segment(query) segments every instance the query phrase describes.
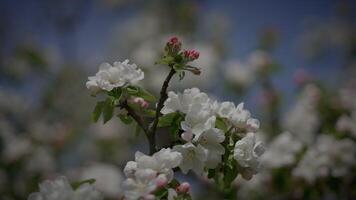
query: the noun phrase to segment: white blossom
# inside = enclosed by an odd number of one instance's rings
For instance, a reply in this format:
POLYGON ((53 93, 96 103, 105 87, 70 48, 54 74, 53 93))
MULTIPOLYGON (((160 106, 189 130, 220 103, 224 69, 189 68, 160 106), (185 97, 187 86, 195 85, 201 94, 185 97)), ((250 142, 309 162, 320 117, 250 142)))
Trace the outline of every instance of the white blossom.
POLYGON ((246 128, 248 118, 249 120, 251 116, 251 115, 249 111, 245 109, 244 108, 244 103, 240 103, 236 108, 231 114, 229 118, 233 125, 240 128, 246 128))
POLYGON ((264 147, 260 141, 256 141, 256 137, 255 134, 250 132, 244 137, 240 140, 236 142, 234 150, 234 155, 233 155, 235 159, 241 167, 246 168, 246 173, 251 174, 249 175, 256 174, 258 170, 260 167, 260 158, 261 156, 264 152, 264 147))
POLYGON ((241 61, 230 61, 226 64, 225 77, 230 83, 235 84, 240 87, 245 88, 249 86, 253 83, 256 78, 256 76, 252 68, 245 64, 240 62, 241 61))
POLYGON ((297 139, 305 144, 311 144, 315 137, 315 133, 317 130, 319 123, 319 118, 318 113, 316 109, 316 105, 319 98, 319 94, 320 92, 318 88, 314 85, 307 85, 302 92, 301 95, 291 110, 287 112, 284 118, 283 125, 284 129, 289 131, 290 133, 294 135, 296 139, 297 139))
POLYGON ((122 191, 120 186, 123 180, 123 176, 122 174, 116 166, 108 164, 100 163, 96 163, 84 169, 81 172, 81 179, 85 180, 88 179, 95 179, 95 185, 105 196, 114 198, 120 196, 122 191))
POLYGON ((75 190, 74 191, 66 177, 58 177, 58 178, 52 181, 47 180, 40 184, 39 187, 40 191, 29 195, 28 200, 83 200, 101 200, 103 199, 100 193, 95 189, 93 185, 86 183, 81 185, 75 190))
POLYGON ((179 167, 182 171, 182 172, 186 174, 190 170, 192 170, 198 174, 202 174, 205 164, 207 160, 207 150, 204 148, 199 144, 196 146, 191 143, 187 143, 183 145, 178 145, 174 146, 173 150, 174 150, 181 153, 183 157, 183 159, 179 167))
POLYGON ((222 130, 215 128, 213 128, 209 130, 204 132, 199 138, 195 138, 197 143, 199 144, 207 150, 207 155, 206 166, 209 168, 215 168, 221 161, 221 157, 225 152, 225 151, 224 147, 220 144, 226 139, 222 130))
POLYGON ((136 171, 134 177, 136 178, 129 178, 124 181, 122 186, 124 191, 125 197, 128 200, 137 200, 142 197, 145 198, 146 196, 150 196, 152 191, 153 192, 156 188, 156 182, 157 172, 153 170, 149 169, 140 169, 136 171))
POLYGON ((276 137, 269 145, 268 149, 263 155, 261 160, 264 166, 266 166, 270 168, 276 168, 285 166, 290 165, 296 162, 296 154, 301 151, 302 147, 303 147, 302 143, 294 138, 293 135, 288 132, 284 132, 276 137))
POLYGON ((181 153, 172 150, 168 148, 164 148, 150 156, 146 155, 140 152, 136 152, 135 157, 135 161, 129 161, 124 168, 124 172, 127 177, 123 184, 123 188, 124 192, 126 198, 130 200, 135 200, 141 198, 148 199, 152 197, 152 192, 157 189, 158 185, 162 185, 162 180, 168 183, 173 180, 174 173, 172 169, 178 166, 182 161, 182 157, 181 153))
POLYGON ((356 149, 355 144, 352 140, 348 139, 344 139, 338 140, 329 135, 321 134, 317 139, 315 144, 309 147, 309 148, 298 165, 293 172, 293 176, 300 177, 311 183, 313 183, 317 178, 322 177, 330 176, 335 177, 339 177, 348 175, 356 163, 356 149))
POLYGON ((100 65, 99 70, 95 76, 88 77, 88 80, 86 84, 87 88, 91 91, 92 94, 96 94, 101 90, 111 91, 113 89, 117 87, 122 87, 127 84, 131 85, 136 83, 144 78, 144 72, 140 69, 137 68, 136 64, 129 64, 129 60, 125 60, 124 62, 116 62, 112 65, 108 63, 104 63, 100 65))
POLYGON ((164 148, 157 152, 152 156, 148 156, 143 154, 139 152, 136 153, 135 158, 137 163, 137 167, 140 169, 151 169, 157 172, 157 173, 166 175, 167 178, 169 182, 173 179, 174 172, 173 172, 172 168, 176 167, 180 164, 182 160, 182 156, 180 153, 172 151, 169 148, 165 149, 164 148))

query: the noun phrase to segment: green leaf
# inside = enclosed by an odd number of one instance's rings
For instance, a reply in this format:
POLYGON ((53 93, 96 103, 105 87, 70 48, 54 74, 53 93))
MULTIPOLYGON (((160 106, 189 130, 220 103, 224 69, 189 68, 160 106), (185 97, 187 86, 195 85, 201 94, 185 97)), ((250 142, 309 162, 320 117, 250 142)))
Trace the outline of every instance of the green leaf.
POLYGON ((156 100, 155 96, 150 93, 142 88, 135 86, 130 86, 126 88, 128 94, 132 95, 133 96, 140 97, 147 101, 152 102, 156 100))
POLYGON ((92 113, 92 118, 93 122, 97 122, 102 113, 104 105, 105 105, 105 102, 104 101, 100 101, 99 103, 98 101, 95 107, 93 112, 92 113))
POLYGON ((127 124, 131 124, 133 121, 132 117, 126 114, 121 114, 117 115, 123 123, 127 124))
POLYGON ((223 130, 225 132, 229 131, 228 130, 228 128, 225 122, 222 118, 218 117, 216 118, 216 122, 215 124, 216 128, 223 130))
POLYGON ((155 62, 155 64, 169 65, 173 63, 174 61, 174 57, 170 56, 166 56, 161 59, 155 62))
POLYGON ((135 132, 135 136, 138 137, 141 132, 141 128, 136 122, 135 132))
POLYGON ((166 199, 168 194, 168 190, 165 188, 161 188, 157 190, 154 192, 155 197, 157 198, 154 198, 158 200, 165 199, 166 199))
POLYGON ((103 112, 103 116, 104 124, 110 120, 113 116, 114 106, 112 100, 113 99, 107 98, 103 107, 102 114, 103 112))
POLYGON ((178 138, 181 124, 182 119, 183 121, 184 119, 183 115, 179 114, 181 113, 177 113, 174 117, 171 124, 170 133, 174 139, 175 140, 179 139, 178 138))
POLYGON ((77 189, 82 185, 87 183, 92 184, 96 182, 96 180, 94 179, 89 179, 81 181, 71 183, 72 188, 75 190, 77 189))
POLYGON ((164 115, 159 118, 158 127, 164 127, 171 126, 173 121, 177 115, 181 115, 180 114, 176 112, 172 112, 174 113, 171 113, 164 115))

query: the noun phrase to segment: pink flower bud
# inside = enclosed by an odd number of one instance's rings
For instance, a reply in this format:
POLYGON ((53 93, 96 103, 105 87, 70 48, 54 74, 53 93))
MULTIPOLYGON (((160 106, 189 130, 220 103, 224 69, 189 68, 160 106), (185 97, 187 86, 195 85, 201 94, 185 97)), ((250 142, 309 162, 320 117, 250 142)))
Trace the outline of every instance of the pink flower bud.
POLYGON ((181 138, 182 136, 182 139, 188 142, 190 142, 191 141, 193 137, 193 133, 191 131, 187 131, 183 133, 182 132, 181 138))
POLYGON ((167 46, 170 51, 173 52, 177 53, 178 52, 181 50, 181 45, 182 45, 180 41, 177 37, 172 37, 172 39, 171 37, 167 43, 167 46))
POLYGON ((134 103, 139 105, 144 108, 147 108, 149 105, 149 103, 142 98, 140 97, 136 97, 131 101, 134 103))
POLYGON ((192 61, 198 59, 200 54, 199 53, 198 51, 192 50, 185 50, 183 53, 185 58, 190 61, 192 61))
POLYGON ((161 188, 165 187, 168 183, 168 180, 165 175, 159 175, 156 180, 156 184, 157 188, 161 188))
POLYGON ((177 193, 182 194, 188 193, 190 189, 190 184, 187 182, 183 182, 183 183, 179 185, 176 189, 177 193))

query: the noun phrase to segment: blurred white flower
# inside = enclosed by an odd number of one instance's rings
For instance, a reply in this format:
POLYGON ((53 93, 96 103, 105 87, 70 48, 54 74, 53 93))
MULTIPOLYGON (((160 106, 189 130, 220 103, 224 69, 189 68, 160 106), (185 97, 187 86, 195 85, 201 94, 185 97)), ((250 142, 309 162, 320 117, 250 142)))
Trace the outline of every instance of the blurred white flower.
POLYGON ((253 83, 256 78, 256 76, 252 68, 249 67, 249 66, 242 63, 238 61, 230 61, 226 64, 226 68, 224 76, 225 76, 226 80, 233 84, 238 86, 239 87, 245 88, 249 86, 253 83))
POLYGON ((55 164, 55 160, 50 149, 43 147, 39 146, 32 150, 32 152, 31 157, 30 155, 27 161, 26 168, 26 169, 30 171, 31 172, 42 172, 40 173, 50 172, 54 171, 56 167, 55 164))
POLYGON ((183 159, 179 167, 182 171, 183 173, 187 174, 189 170, 193 170, 195 172, 200 175, 203 171, 205 164, 207 160, 207 150, 204 148, 199 144, 196 147, 193 143, 187 143, 183 145, 177 145, 173 147, 173 151, 174 150, 181 153, 183 157, 183 159))
POLYGON ((96 163, 82 170, 81 173, 80 179, 84 180, 89 179, 94 179, 97 181, 93 184, 97 187, 98 190, 102 192, 105 196, 113 198, 117 197, 122 196, 122 191, 121 187, 120 187, 123 180, 124 179, 122 174, 119 169, 115 166, 113 165, 100 163, 96 163))
POLYGON ((250 67, 255 71, 257 72, 262 71, 272 63, 272 59, 270 55, 266 52, 261 50, 259 50, 252 52, 249 56, 247 62, 250 67))
POLYGON ((11 162, 15 161, 19 159, 23 156, 27 155, 31 153, 32 145, 32 144, 29 139, 23 136, 18 136, 12 133, 3 133, 4 149, 2 152, 2 156, 7 162, 11 162))
POLYGON ((288 165, 290 165, 296 162, 296 154, 301 151, 301 150, 303 146, 301 142, 297 140, 295 140, 293 136, 288 132, 284 132, 273 139, 273 141, 269 144, 268 149, 262 156, 261 161, 263 165, 269 168, 275 168, 282 167, 288 165))
POLYGON ((94 94, 98 93, 101 89, 103 90, 110 91, 117 87, 121 87, 127 84, 134 84, 143 79, 144 77, 144 72, 140 69, 137 68, 136 64, 129 64, 129 60, 125 60, 124 62, 114 62, 113 66, 108 63, 104 63, 100 65, 99 70, 95 76, 88 77, 88 80, 86 84, 87 88, 94 94))
POLYGON ((40 184, 39 187, 40 191, 29 195, 28 200, 78 200, 76 199, 85 200, 101 200, 103 199, 100 193, 96 190, 95 190, 94 186, 88 183, 83 184, 78 187, 75 191, 72 188, 66 177, 58 177, 58 178, 52 181, 47 180, 40 184))
POLYGON ((262 154, 263 154, 265 150, 263 145, 261 141, 256 141, 256 137, 255 134, 250 132, 244 137, 240 140, 236 142, 234 150, 234 155, 233 155, 235 159, 241 167, 246 168, 247 168, 247 172, 251 174, 247 177, 250 177, 249 176, 257 173, 259 168, 260 168, 260 158, 262 154))
POLYGON ((315 144, 309 147, 309 148, 296 168, 294 169, 293 174, 294 176, 302 178, 311 183, 313 183, 317 178, 330 176, 335 177, 347 176, 355 165, 356 163, 356 148, 355 144, 352 140, 348 139, 344 139, 338 140, 329 135, 322 134, 318 136, 315 144))
POLYGON ((285 130, 287 130, 297 139, 305 144, 311 144, 315 137, 315 133, 317 130, 319 123, 319 118, 316 106, 319 98, 320 92, 318 88, 314 85, 307 85, 302 92, 299 98, 291 110, 286 113, 283 124, 285 130))

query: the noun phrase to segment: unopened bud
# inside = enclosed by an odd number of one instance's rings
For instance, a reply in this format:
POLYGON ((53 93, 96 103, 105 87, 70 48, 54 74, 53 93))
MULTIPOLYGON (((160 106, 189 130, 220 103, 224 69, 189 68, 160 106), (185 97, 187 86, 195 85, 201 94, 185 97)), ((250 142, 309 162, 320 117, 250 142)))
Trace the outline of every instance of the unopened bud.
POLYGON ((193 133, 191 131, 187 131, 183 133, 182 132, 182 136, 181 134, 182 139, 186 141, 187 142, 191 142, 191 141, 193 137, 193 133))
POLYGON ((167 47, 166 47, 168 51, 174 53, 178 53, 181 49, 182 44, 181 44, 180 40, 176 37, 172 37, 172 39, 171 37, 167 43, 167 47))
POLYGON ((165 175, 162 174, 160 175, 156 178, 156 184, 157 188, 161 188, 165 187, 168 183, 168 180, 165 175))
POLYGON ((185 58, 190 61, 192 61, 198 59, 200 54, 199 53, 198 51, 192 50, 185 50, 183 53, 185 58))
POLYGON ((183 183, 179 185, 176 189, 177 193, 182 194, 188 193, 190 189, 190 184, 187 182, 183 182, 183 183))
POLYGON ((140 97, 137 97, 133 98, 132 102, 139 105, 144 108, 147 108, 149 105, 149 103, 142 98, 140 97))

